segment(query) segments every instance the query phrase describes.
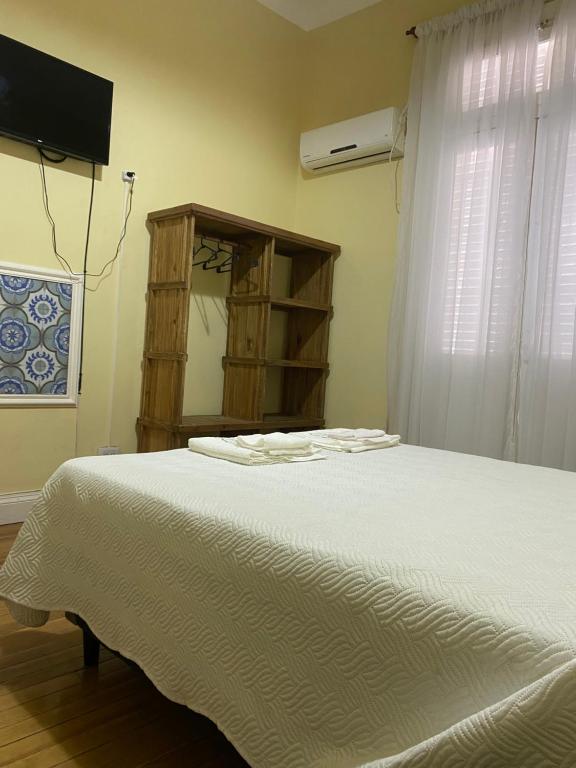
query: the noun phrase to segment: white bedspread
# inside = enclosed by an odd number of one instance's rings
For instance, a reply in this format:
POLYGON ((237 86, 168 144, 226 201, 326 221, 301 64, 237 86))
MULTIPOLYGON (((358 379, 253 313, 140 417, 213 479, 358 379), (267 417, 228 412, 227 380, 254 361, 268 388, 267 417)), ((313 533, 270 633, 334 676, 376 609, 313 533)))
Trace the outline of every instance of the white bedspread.
POLYGON ((14 612, 23 622, 43 622, 51 609, 78 612, 105 643, 137 662, 166 696, 212 718, 254 768, 407 768, 573 768, 576 764, 576 474, 414 447, 403 447, 354 455, 335 454, 323 462, 242 467, 182 451, 155 454, 79 459, 64 464, 47 483, 42 500, 24 526, 0 576, 0 593, 19 605, 14 612))

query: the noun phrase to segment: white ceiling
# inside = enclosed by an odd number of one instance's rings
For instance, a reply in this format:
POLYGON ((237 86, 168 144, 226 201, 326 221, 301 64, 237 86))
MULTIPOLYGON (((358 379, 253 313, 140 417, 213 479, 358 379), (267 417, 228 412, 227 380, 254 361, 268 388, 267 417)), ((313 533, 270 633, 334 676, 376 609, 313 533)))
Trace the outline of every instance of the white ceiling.
POLYGON ((257 0, 262 4, 306 31, 323 26, 379 2, 381 0, 257 0))

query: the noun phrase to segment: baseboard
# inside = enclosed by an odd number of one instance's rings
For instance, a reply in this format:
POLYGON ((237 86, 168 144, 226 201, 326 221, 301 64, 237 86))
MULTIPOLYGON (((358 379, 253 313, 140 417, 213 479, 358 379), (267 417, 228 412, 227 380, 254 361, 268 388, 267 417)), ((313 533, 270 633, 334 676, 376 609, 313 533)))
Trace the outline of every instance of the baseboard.
POLYGON ((41 491, 31 491, 27 492, 4 494, 0 494, 0 525, 13 523, 24 522, 32 508, 41 495, 41 491))

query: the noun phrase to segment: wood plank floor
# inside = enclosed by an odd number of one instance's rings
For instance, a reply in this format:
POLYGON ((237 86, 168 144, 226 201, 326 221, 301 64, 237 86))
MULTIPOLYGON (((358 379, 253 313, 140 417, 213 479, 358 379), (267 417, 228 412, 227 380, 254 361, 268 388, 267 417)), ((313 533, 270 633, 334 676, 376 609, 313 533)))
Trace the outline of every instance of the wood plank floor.
MULTIPOLYGON (((82 633, 61 615, 55 616, 41 629, 25 628, 14 622, 0 598, 0 765, 16 768, 141 768, 248 768, 247 765, 210 721, 166 700, 141 673, 106 651, 102 653, 99 669, 84 670, 82 660, 82 633)), ((4 561, 19 529, 19 524, 0 526, 0 562, 4 561)))

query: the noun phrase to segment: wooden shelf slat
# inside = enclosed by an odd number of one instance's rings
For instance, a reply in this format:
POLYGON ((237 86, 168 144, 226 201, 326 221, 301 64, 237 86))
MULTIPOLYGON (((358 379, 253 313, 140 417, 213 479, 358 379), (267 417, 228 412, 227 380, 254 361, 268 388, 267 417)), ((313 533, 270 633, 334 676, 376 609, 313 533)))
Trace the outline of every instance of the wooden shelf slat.
POLYGON ((340 254, 340 246, 314 238, 289 231, 194 203, 148 213, 148 221, 152 222, 185 216, 195 217, 195 233, 207 236, 213 236, 224 240, 246 236, 252 237, 256 234, 276 238, 278 250, 288 254, 294 252, 300 253, 307 250, 312 250, 336 255, 340 254))
POLYGON ((262 420, 246 420, 220 415, 192 415, 184 416, 181 424, 173 425, 151 419, 140 418, 139 422, 143 425, 181 433, 208 432, 229 432, 255 430, 273 427, 297 428, 319 426, 324 425, 324 419, 299 415, 275 414, 265 414, 262 420))
POLYGON ((264 425, 269 426, 273 425, 278 428, 285 426, 286 428, 299 427, 309 428, 315 426, 319 427, 324 426, 325 421, 323 418, 319 418, 304 416, 298 416, 279 414, 265 414, 263 421, 264 425))
POLYGON ((271 306, 274 308, 290 310, 296 310, 300 309, 305 310, 310 310, 324 312, 331 312, 332 308, 331 306, 312 302, 289 298, 284 299, 278 298, 271 298, 271 306))
POLYGON ((188 357, 187 353, 163 352, 145 351, 143 355, 145 359, 170 360, 180 360, 187 361, 188 357))
POLYGON ((187 289, 187 283, 184 281, 166 281, 164 282, 152 282, 148 283, 148 289, 153 291, 164 290, 187 289))
POLYGON ((329 363, 321 361, 280 359, 232 357, 226 356, 223 359, 223 364, 263 366, 272 367, 298 368, 325 369, 329 369, 329 363))
POLYGON ((265 366, 267 363, 266 359, 262 358, 236 357, 225 356, 222 359, 223 364, 242 365, 261 366, 265 366))
POLYGON ((239 295, 233 296, 231 295, 226 297, 227 303, 232 304, 256 304, 265 303, 270 301, 270 296, 266 295, 258 294, 251 295, 247 294, 248 295, 239 295))
POLYGON ((213 426, 219 426, 223 427, 230 426, 240 426, 251 424, 253 423, 249 420, 242 419, 221 415, 188 415, 183 417, 183 421, 180 427, 213 426))
POLYGON ((329 364, 327 362, 303 360, 272 359, 271 359, 267 359, 265 363, 267 367, 302 368, 321 369, 325 370, 329 368, 329 364))
POLYGON ((179 426, 159 419, 141 416, 137 418, 137 427, 147 427, 162 430, 168 432, 176 432, 179 426))
POLYGON ((204 434, 211 432, 218 434, 223 432, 232 433, 243 431, 254 431, 276 429, 309 429, 324 426, 324 419, 304 416, 280 414, 266 414, 262 420, 245 420, 219 415, 197 415, 185 416, 182 423, 176 428, 181 435, 192 435, 198 433, 204 434))
POLYGON ((270 303, 273 308, 289 310, 310 310, 330 313, 333 307, 330 305, 290 298, 273 297, 264 295, 247 295, 245 296, 228 296, 226 300, 228 304, 239 304, 243 305, 250 304, 270 303))

